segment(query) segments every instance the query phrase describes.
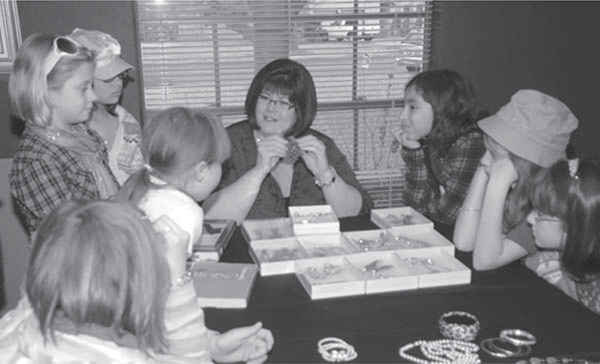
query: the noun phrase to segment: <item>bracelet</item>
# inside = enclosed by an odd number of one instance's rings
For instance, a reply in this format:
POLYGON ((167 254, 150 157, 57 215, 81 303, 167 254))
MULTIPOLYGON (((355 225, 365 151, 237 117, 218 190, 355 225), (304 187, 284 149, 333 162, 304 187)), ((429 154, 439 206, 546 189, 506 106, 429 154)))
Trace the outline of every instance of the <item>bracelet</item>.
POLYGON ((335 337, 327 337, 319 340, 318 345, 318 352, 320 353, 324 360, 331 362, 345 362, 353 360, 358 356, 353 346, 349 344, 343 340, 335 337))
POLYGON ((183 274, 173 283, 172 282, 172 287, 180 288, 184 286, 192 280, 192 275, 191 271, 188 270, 183 274))
POLYGON ((477 317, 467 312, 459 311, 451 311, 442 315, 439 320, 439 328, 442 335, 447 338, 451 339, 467 341, 473 341, 477 335, 480 328, 480 324, 477 317))
POLYGON ((337 174, 336 170, 331 166, 329 168, 329 173, 330 177, 325 181, 324 182, 315 177, 315 184, 320 188, 325 188, 329 187, 335 182, 337 174))
POLYGON ((517 346, 528 346, 536 344, 537 341, 534 335, 524 330, 516 329, 508 329, 500 331, 500 337, 508 341, 517 346))
POLYGON ((518 346, 503 338, 499 337, 494 337, 483 340, 480 345, 481 349, 485 352, 492 356, 499 358, 503 358, 520 357, 528 355, 531 351, 531 346, 518 346))

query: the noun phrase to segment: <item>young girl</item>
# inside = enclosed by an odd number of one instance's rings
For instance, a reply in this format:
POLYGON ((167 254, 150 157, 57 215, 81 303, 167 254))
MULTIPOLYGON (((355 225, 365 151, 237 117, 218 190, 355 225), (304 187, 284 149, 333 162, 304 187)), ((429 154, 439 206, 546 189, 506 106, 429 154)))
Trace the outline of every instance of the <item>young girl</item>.
POLYGON ((124 183, 127 178, 143 166, 143 159, 140 148, 141 128, 135 117, 125 110, 119 103, 125 83, 128 79, 128 71, 133 67, 121 58, 121 47, 118 41, 110 35, 97 30, 87 30, 77 28, 68 36, 93 52, 96 57, 96 68, 94 74, 95 79, 93 89, 97 97, 89 121, 89 126, 98 133, 104 140, 108 149, 109 163, 112 170, 120 184, 124 183))
POLYGON ((560 161, 553 165, 540 179, 533 189, 532 196, 533 211, 528 215, 527 220, 531 225, 536 245, 545 250, 525 259, 529 268, 596 313, 600 315, 600 231, 597 223, 600 217, 600 164, 596 161, 579 161, 575 159, 568 161, 560 161))
POLYGON ((484 140, 486 151, 475 174, 455 226, 454 242, 460 251, 473 251, 473 267, 478 270, 493 269, 522 258, 537 251, 530 231, 525 221, 527 214, 531 211, 530 190, 537 173, 541 170, 566 157, 566 149, 570 139, 571 132, 577 128, 578 121, 566 105, 559 100, 535 90, 522 90, 514 94, 508 104, 504 106, 494 115, 482 120, 478 124, 485 134, 484 140))
POLYGON ((402 146, 401 155, 406 164, 405 175, 406 183, 404 197, 406 203, 430 218, 438 224, 453 225, 474 173, 485 150, 481 133, 477 128, 476 121, 487 115, 480 109, 471 83, 457 72, 449 70, 434 70, 417 74, 405 87, 405 105, 401 117, 401 125, 395 127, 392 132, 402 146))
POLYGON ((92 202, 68 201, 51 213, 40 227, 31 253, 26 279, 26 295, 15 309, 6 314, 0 321, 0 356, 4 362, 93 362, 180 363, 248 361, 261 363, 274 343, 270 331, 261 328, 261 324, 237 328, 221 334, 208 330, 204 325, 204 316, 196 301, 196 293, 190 281, 179 278, 186 268, 187 235, 167 218, 158 219, 154 227, 163 237, 159 236, 138 209, 127 203, 101 200, 92 202))
POLYGON ((93 54, 67 37, 39 33, 29 36, 24 42, 15 59, 9 81, 9 92, 12 111, 16 117, 25 121, 25 129, 13 160, 10 178, 11 190, 19 213, 23 218, 29 232, 33 233, 39 226, 44 217, 61 203, 70 198, 92 199, 107 198, 117 190, 118 184, 108 165, 107 153, 103 142, 99 136, 84 123, 88 118, 96 97, 92 90, 94 67, 93 54))
POLYGON ((203 210, 198 204, 212 192, 219 182, 221 175, 221 163, 229 157, 230 143, 227 134, 222 125, 210 115, 180 107, 175 107, 160 112, 144 127, 142 137, 142 151, 146 164, 128 180, 119 192, 116 198, 130 201, 141 208, 152 222, 163 215, 167 215, 189 234, 189 245, 188 250, 191 254, 193 243, 199 239, 203 226, 203 210))

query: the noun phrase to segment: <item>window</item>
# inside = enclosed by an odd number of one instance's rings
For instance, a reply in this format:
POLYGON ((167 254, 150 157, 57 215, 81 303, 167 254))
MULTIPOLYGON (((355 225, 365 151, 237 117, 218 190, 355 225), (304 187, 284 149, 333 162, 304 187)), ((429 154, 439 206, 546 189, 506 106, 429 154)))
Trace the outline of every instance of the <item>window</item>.
POLYGON ((379 208, 402 205, 403 163, 389 133, 390 124, 398 120, 402 109, 404 85, 417 72, 428 67, 432 11, 432 3, 423 1, 325 0, 208 0, 203 1, 139 0, 137 6, 146 118, 169 106, 183 106, 208 109, 227 125, 245 118, 243 106, 247 90, 255 73, 272 59, 288 57, 306 65, 315 80, 319 104, 318 112, 313 127, 332 137, 347 157, 364 186, 368 189, 379 208))

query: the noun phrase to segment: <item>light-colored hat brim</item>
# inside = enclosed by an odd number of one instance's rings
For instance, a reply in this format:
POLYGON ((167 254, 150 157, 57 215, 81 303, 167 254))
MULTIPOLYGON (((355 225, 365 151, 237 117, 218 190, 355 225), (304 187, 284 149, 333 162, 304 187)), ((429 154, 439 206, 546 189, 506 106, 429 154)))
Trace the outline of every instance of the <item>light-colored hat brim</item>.
POLYGON ((555 149, 551 147, 540 144, 540 142, 529 138, 516 130, 508 123, 502 120, 503 119, 496 114, 483 119, 478 122, 479 128, 510 152, 518 156, 543 167, 549 167, 556 162, 566 158, 566 151, 555 149))
POLYGON ((109 64, 100 67, 96 67, 94 74, 94 78, 95 77, 102 80, 107 80, 114 77, 127 70, 135 68, 126 62, 120 57, 115 57, 109 64))

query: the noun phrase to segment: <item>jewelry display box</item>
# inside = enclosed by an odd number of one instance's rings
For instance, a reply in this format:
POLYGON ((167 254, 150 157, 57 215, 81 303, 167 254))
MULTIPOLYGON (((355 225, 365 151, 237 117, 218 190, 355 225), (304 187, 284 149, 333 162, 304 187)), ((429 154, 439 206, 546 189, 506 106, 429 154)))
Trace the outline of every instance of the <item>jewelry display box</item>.
POLYGON ((188 261, 191 263, 201 261, 219 261, 224 250, 228 245, 236 227, 236 223, 234 220, 222 219, 205 219, 203 225, 203 230, 201 235, 197 242, 193 244, 192 254, 188 261))
POLYGON ((454 255, 455 248, 454 244, 447 239, 433 228, 433 226, 426 224, 397 227, 383 230, 372 230, 345 232, 343 234, 346 239, 361 252, 418 249, 442 248, 450 254, 454 255))
POLYGON ((371 210, 371 221, 379 227, 383 229, 396 228, 394 227, 417 225, 430 225, 433 229, 433 222, 420 213, 409 206, 404 207, 377 209, 371 210))
POLYGON ((294 237, 294 232, 292 229, 291 220, 288 218, 272 218, 270 219, 256 219, 244 220, 241 225, 242 234, 248 243, 252 241, 286 238, 294 237))
POLYGON ((366 294, 374 294, 432 287, 468 284, 471 280, 471 270, 441 248, 432 248, 423 250, 385 251, 366 252, 342 256, 299 260, 295 261, 295 274, 308 294, 313 299, 319 299, 366 294))
POLYGON ((311 206, 289 206, 289 214, 292 224, 292 229, 296 235, 305 235, 322 234, 339 233, 340 227, 338 218, 330 205, 315 205, 311 206))
POLYGON ((303 235, 297 236, 297 240, 307 253, 310 258, 316 258, 336 256, 341 256, 358 253, 359 252, 353 245, 349 244, 344 236, 340 233, 336 233, 332 234, 310 235, 303 235))
POLYGON ((309 257, 307 253, 295 237, 288 238, 251 241, 249 244, 249 253, 255 263, 259 265, 261 276, 267 276, 272 275, 294 273, 294 261, 305 259, 309 257))
POLYGON ((348 262, 346 258, 342 256, 334 257, 296 261, 295 266, 296 274, 298 279, 310 297, 314 300, 328 298, 359 295, 365 294, 365 282, 361 279, 360 272, 348 262))

